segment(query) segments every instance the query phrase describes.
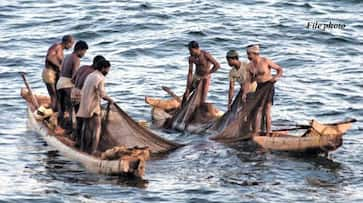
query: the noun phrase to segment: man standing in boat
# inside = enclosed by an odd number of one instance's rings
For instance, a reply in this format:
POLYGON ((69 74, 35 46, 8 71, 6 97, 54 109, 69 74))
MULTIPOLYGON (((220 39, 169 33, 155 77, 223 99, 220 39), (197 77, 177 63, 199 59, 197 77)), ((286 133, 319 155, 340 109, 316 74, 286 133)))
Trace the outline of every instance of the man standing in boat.
POLYGON ((57 83, 58 97, 60 105, 60 110, 58 116, 58 120, 62 128, 66 129, 66 133, 72 133, 72 120, 73 110, 71 100, 71 90, 74 86, 72 79, 80 66, 80 60, 85 54, 88 48, 88 44, 84 41, 80 40, 75 44, 74 50, 72 54, 66 56, 62 65, 59 81, 57 83), (68 112, 68 116, 65 120, 65 112, 68 112))
MULTIPOLYGON (((248 66, 250 73, 251 80, 257 82, 257 87, 256 92, 261 88, 268 83, 274 83, 282 76, 283 72, 282 68, 278 65, 267 58, 260 56, 260 48, 258 44, 255 44, 247 46, 247 55, 250 62, 248 66), (271 69, 276 70, 277 74, 273 76, 271 73, 271 69)), ((264 113, 263 111, 263 106, 259 107, 257 117, 255 124, 255 132, 259 132, 260 130, 262 117, 264 116, 266 119, 266 133, 271 133, 271 110, 273 103, 274 92, 274 88, 273 88, 267 103, 266 108, 264 113)))
MULTIPOLYGON (((75 113, 76 114, 77 114, 79 109, 81 97, 81 90, 88 75, 94 72, 96 64, 100 61, 105 60, 106 60, 103 56, 99 55, 98 55, 93 58, 93 64, 91 65, 87 65, 81 66, 72 79, 72 81, 74 84, 74 88, 72 88, 71 93, 71 98, 75 113)), ((82 124, 82 118, 76 117, 76 124, 77 126, 75 135, 75 139, 76 143, 80 144, 80 139, 82 124)))
POLYGON ((205 103, 210 83, 211 74, 215 72, 220 68, 220 64, 215 60, 211 54, 204 50, 200 49, 198 42, 192 40, 188 45, 190 55, 188 61, 189 63, 189 67, 187 79, 187 84, 183 99, 183 103, 186 101, 191 91, 201 82, 203 83, 201 104, 205 103), (193 66, 195 64, 195 72, 193 75, 193 66), (211 69, 211 64, 213 66, 211 69))
POLYGON ((74 42, 74 38, 70 35, 66 35, 62 37, 62 42, 54 44, 48 49, 45 61, 45 67, 42 73, 42 77, 43 81, 45 84, 48 92, 51 99, 51 106, 54 111, 57 111, 57 98, 56 85, 59 78, 59 75, 62 63, 64 58, 64 53, 62 52, 66 49, 70 49, 73 46, 74 42))
POLYGON ((93 58, 93 62, 92 65, 87 65, 81 66, 72 78, 72 83, 74 83, 74 88, 72 88, 71 93, 71 98, 74 108, 76 114, 77 114, 79 107, 81 95, 81 90, 88 75, 93 72, 96 64, 97 63, 102 60, 106 60, 103 56, 99 55, 98 55, 93 58))
POLYGON ((233 67, 232 68, 229 73, 229 84, 228 105, 228 110, 230 111, 232 106, 232 102, 234 94, 234 85, 236 81, 240 86, 240 93, 238 94, 241 98, 241 99, 244 103, 246 100, 246 96, 249 92, 253 92, 256 90, 257 84, 255 81, 251 82, 250 81, 248 67, 248 63, 243 61, 240 61, 239 58, 238 52, 235 50, 231 50, 227 52, 226 57, 229 66, 233 67))
POLYGON ((82 119, 82 126, 79 145, 81 150, 90 153, 96 152, 100 140, 101 130, 101 99, 107 100, 108 102, 113 103, 112 99, 106 95, 104 84, 105 82, 105 77, 108 73, 110 69, 110 62, 106 60, 100 60, 95 66, 95 71, 88 75, 84 83, 83 87, 81 91, 81 99, 80 106, 78 111, 77 116, 82 119))

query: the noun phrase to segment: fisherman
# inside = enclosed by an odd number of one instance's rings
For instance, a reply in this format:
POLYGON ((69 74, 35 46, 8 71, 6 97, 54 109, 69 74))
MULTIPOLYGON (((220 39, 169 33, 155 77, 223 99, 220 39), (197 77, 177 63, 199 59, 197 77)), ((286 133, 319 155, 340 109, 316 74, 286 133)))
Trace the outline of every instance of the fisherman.
POLYGON ((236 81, 240 86, 240 94, 243 103, 246 101, 246 96, 249 92, 253 92, 256 90, 257 84, 254 80, 252 83, 250 81, 248 67, 247 69, 248 64, 247 62, 241 61, 239 60, 239 56, 237 51, 235 50, 231 50, 227 52, 226 57, 228 64, 228 65, 232 67, 229 73, 229 84, 228 105, 228 110, 230 111, 232 107, 232 102, 234 94, 234 85, 236 81))
MULTIPOLYGON (((251 80, 257 82, 257 87, 256 92, 265 85, 270 82, 274 83, 282 76, 283 72, 282 68, 278 65, 267 58, 260 56, 260 48, 258 44, 253 44, 248 46, 247 47, 247 55, 250 62, 248 66, 250 73, 251 80), (273 76, 271 73, 271 69, 276 70, 277 74, 273 76)), ((259 107, 257 117, 255 124, 255 133, 260 131, 261 124, 261 120, 263 116, 266 118, 266 132, 267 134, 271 133, 271 108, 273 104, 274 88, 273 88, 267 103, 266 107, 265 112, 262 112, 264 108, 261 106, 259 107)))
POLYGON ((75 113, 77 113, 79 108, 80 101, 81 95, 81 90, 88 75, 94 71, 95 65, 97 63, 102 60, 106 60, 103 56, 99 55, 98 55, 93 58, 93 62, 92 65, 87 65, 81 66, 72 78, 72 83, 74 83, 74 87, 72 88, 71 95, 71 99, 74 107, 75 113))
POLYGON ((57 82, 58 98, 60 105, 60 110, 58 116, 58 120, 62 128, 66 129, 66 134, 71 133, 72 131, 72 120, 73 110, 71 100, 71 90, 74 86, 72 79, 76 73, 80 66, 80 60, 85 54, 88 49, 88 45, 85 41, 79 40, 75 45, 73 53, 66 56, 62 65, 59 81, 57 82), (67 119, 65 119, 65 112, 69 113, 67 119))
MULTIPOLYGON (((77 114, 79 109, 81 97, 81 90, 88 75, 92 73, 95 69, 95 66, 99 61, 106 60, 103 56, 99 55, 98 55, 93 58, 93 64, 91 65, 87 65, 81 66, 72 79, 72 81, 74 84, 74 86, 71 91, 71 96, 72 104, 74 108, 75 114, 77 114)), ((77 125, 76 133, 74 136, 77 144, 79 142, 80 137, 81 133, 82 123, 82 118, 76 117, 76 127, 77 125)))
POLYGON ((186 101, 191 91, 201 82, 203 83, 201 104, 205 103, 207 96, 208 91, 211 77, 211 74, 215 72, 220 68, 220 64, 215 60, 211 54, 204 50, 200 49, 198 42, 192 40, 188 45, 190 55, 188 60, 189 62, 189 69, 187 79, 187 83, 186 88, 183 99, 183 103, 186 101), (195 64, 195 72, 193 75, 193 64, 195 64), (213 66, 211 69, 211 64, 213 66))
POLYGON ((66 49, 70 49, 73 46, 74 42, 74 38, 70 35, 66 35, 62 37, 62 42, 53 44, 48 50, 45 61, 45 68, 43 69, 42 76, 43 81, 45 84, 51 99, 51 106, 53 110, 53 111, 57 111, 57 98, 56 85, 59 78, 59 75, 62 63, 64 58, 64 53, 62 52, 66 49))
POLYGON ((110 62, 106 60, 102 60, 95 64, 95 71, 88 75, 84 83, 83 87, 81 91, 81 99, 80 106, 78 111, 77 116, 82 119, 82 126, 80 138, 80 143, 76 143, 78 144, 81 150, 89 153, 93 153, 97 152, 97 148, 100 141, 101 131, 101 108, 100 104, 102 99, 106 100, 112 104, 113 100, 109 97, 106 94, 104 85, 105 81, 105 77, 108 73, 110 69, 110 62))

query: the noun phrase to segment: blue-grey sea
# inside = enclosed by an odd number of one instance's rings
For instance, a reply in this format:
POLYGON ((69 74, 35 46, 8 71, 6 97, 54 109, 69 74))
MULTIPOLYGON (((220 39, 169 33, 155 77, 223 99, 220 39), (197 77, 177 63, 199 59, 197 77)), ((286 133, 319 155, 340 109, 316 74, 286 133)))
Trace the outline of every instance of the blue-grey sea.
POLYGON ((76 0, 66 1, 44 0, 0 0, 0 202, 199 202, 363 202, 363 81, 363 0, 330 1, 326 0, 298 1, 266 0, 173 0, 128 1, 124 0, 76 0), (160 89, 161 85, 168 86, 180 95, 184 91, 188 69, 188 51, 185 45, 192 40, 197 40, 202 48, 210 52, 221 64, 221 69, 213 75, 208 100, 225 112, 227 108, 229 66, 224 58, 228 49, 238 49, 241 60, 247 60, 245 46, 252 43, 261 43, 261 55, 269 58, 284 68, 284 75, 276 84, 276 94, 272 113, 274 128, 285 125, 306 124, 308 120, 315 118, 323 122, 330 122, 353 118, 359 119, 344 137, 344 144, 327 159, 320 157, 298 157, 285 154, 265 152, 243 143, 237 143, 233 147, 208 140, 207 136, 178 133, 169 133, 158 130, 153 130, 164 137, 187 145, 158 160, 152 160, 147 163, 146 173, 143 181, 118 178, 89 173, 79 164, 60 155, 38 135, 27 130, 26 106, 19 93, 23 83, 17 72, 24 71, 28 73, 28 79, 34 92, 47 94, 41 75, 47 49, 65 34, 73 34, 75 38, 87 41, 89 49, 81 64, 90 64, 95 55, 102 54, 112 62, 111 72, 107 77, 106 89, 109 95, 135 120, 151 120, 150 107, 144 103, 144 95, 167 98, 167 94, 160 89), (306 28, 308 22, 343 24, 345 29, 322 29, 306 28))

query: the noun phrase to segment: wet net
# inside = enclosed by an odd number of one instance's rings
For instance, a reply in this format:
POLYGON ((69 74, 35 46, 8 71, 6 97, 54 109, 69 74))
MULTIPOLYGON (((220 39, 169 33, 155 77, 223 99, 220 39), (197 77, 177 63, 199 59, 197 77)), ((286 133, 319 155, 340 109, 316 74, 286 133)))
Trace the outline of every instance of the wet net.
POLYGON ((152 153, 163 153, 177 148, 182 145, 177 143, 169 141, 159 136, 147 129, 141 126, 126 114, 117 104, 114 104, 102 109, 102 131, 101 140, 99 146, 99 150, 102 151, 118 146, 133 147, 149 147, 152 153))

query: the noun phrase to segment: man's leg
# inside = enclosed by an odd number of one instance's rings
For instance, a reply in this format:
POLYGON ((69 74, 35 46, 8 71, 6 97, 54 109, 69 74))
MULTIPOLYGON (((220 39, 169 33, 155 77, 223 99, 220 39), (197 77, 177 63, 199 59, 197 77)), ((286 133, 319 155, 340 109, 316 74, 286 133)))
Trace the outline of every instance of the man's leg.
POLYGON ((65 110, 68 114, 68 116, 65 123, 66 129, 71 132, 69 132, 70 134, 73 130, 73 109, 71 99, 71 94, 70 96, 71 90, 71 88, 67 88, 65 89, 64 90, 65 96, 64 100, 65 106, 65 110))
POLYGON ((97 152, 98 146, 100 141, 101 131, 101 116, 94 114, 92 118, 92 123, 94 127, 93 135, 92 139, 92 148, 91 153, 97 152))
POLYGON ((82 130, 83 122, 83 118, 79 117, 76 117, 76 130, 75 137, 76 147, 80 147, 81 143, 82 130))
POLYGON ((63 89, 59 89, 61 90, 58 90, 58 101, 60 105, 58 106, 60 107, 58 112, 58 124, 63 128, 65 128, 65 123, 66 123, 64 118, 64 114, 66 109, 65 108, 65 91, 64 93, 63 89))
POLYGON ((261 125, 262 114, 263 108, 261 107, 258 108, 258 113, 257 113, 255 122, 254 131, 252 132, 257 133, 261 132, 260 131, 261 125))
POLYGON ((51 103, 51 107, 55 113, 56 111, 57 113, 58 108, 57 110, 57 97, 55 84, 45 83, 46 87, 50 97, 51 103))
POLYGON ((272 103, 270 102, 268 102, 266 106, 266 110, 265 114, 266 118, 266 132, 267 134, 271 133, 271 115, 272 103))

